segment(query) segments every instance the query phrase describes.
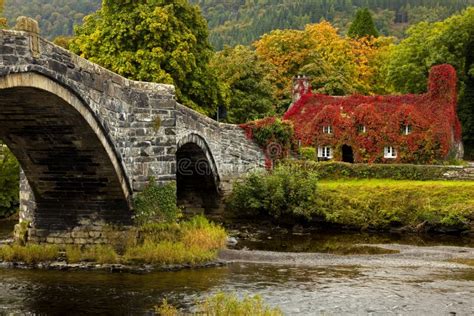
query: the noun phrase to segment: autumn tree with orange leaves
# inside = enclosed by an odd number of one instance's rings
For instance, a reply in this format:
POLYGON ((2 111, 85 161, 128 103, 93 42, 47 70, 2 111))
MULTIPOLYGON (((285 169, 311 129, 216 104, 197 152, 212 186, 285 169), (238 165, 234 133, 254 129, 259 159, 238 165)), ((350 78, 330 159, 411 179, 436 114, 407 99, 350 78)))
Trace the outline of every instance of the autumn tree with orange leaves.
POLYGON ((299 74, 306 74, 312 78, 313 91, 333 95, 344 95, 357 93, 362 94, 382 94, 390 92, 384 84, 383 78, 387 59, 393 43, 392 38, 382 37, 377 38, 371 37, 366 37, 355 39, 339 35, 338 30, 326 21, 316 24, 308 24, 304 30, 275 30, 265 35, 254 44, 258 57, 272 64, 274 68, 272 75, 277 89, 276 96, 280 101, 279 108, 280 112, 284 112, 291 101, 292 78, 299 74))

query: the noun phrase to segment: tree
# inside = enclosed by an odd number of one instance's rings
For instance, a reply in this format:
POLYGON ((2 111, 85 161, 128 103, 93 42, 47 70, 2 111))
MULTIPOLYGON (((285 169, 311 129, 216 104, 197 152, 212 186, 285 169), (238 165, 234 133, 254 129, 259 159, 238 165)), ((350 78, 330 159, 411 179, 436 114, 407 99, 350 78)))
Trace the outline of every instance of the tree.
POLYGON ((345 95, 355 93, 368 94, 389 92, 385 84, 383 73, 389 52, 392 46, 392 39, 384 37, 374 38, 375 37, 354 39, 340 36, 337 31, 329 22, 324 21, 320 23, 307 25, 303 31, 295 30, 277 30, 265 35, 258 41, 254 43, 258 57, 274 66, 271 76, 277 89, 276 97, 279 101, 278 111, 284 112, 291 101, 292 79, 298 74, 305 74, 311 76, 313 89, 317 92, 334 95, 345 95))
POLYGON ((426 85, 429 69, 435 64, 449 63, 456 68, 459 80, 458 87, 460 94, 458 112, 463 128, 463 138, 468 152, 474 150, 474 107, 472 101, 474 69, 474 59, 473 55, 474 41, 474 8, 468 8, 460 14, 451 17, 441 22, 432 23, 422 22, 410 28, 408 32, 408 37, 395 47, 390 59, 387 79, 396 91, 404 93, 418 93, 426 91, 426 85))
POLYGON ((228 114, 227 121, 230 123, 243 123, 275 114, 274 113, 274 106, 275 102, 273 85, 268 76, 271 71, 271 65, 257 58, 256 53, 248 47, 239 45, 233 48, 225 47, 223 51, 216 53, 212 60, 211 65, 217 73, 220 81, 224 82, 230 98, 228 109, 228 114))
POLYGON ((369 9, 365 8, 357 10, 356 16, 350 27, 348 31, 348 36, 355 38, 370 37, 368 36, 378 37, 379 35, 374 23, 372 16, 369 9))
POLYGON ((84 57, 130 79, 153 82, 175 84, 178 101, 188 106, 209 115, 214 114, 217 106, 223 99, 222 90, 214 73, 210 71, 208 64, 213 52, 208 41, 207 23, 202 16, 198 7, 191 5, 185 0, 157 0, 149 1, 141 0, 137 1, 123 0, 104 0, 101 10, 85 18, 84 25, 75 28, 76 37, 70 45, 70 49, 84 57))

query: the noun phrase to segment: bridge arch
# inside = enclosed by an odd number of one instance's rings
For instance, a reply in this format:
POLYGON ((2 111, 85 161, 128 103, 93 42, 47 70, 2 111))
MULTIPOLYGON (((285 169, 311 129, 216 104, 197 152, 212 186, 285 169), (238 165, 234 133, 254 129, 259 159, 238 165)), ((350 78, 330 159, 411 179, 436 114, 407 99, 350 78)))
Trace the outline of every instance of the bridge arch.
POLYGON ((36 204, 35 228, 65 229, 77 226, 82 219, 124 223, 131 220, 131 188, 119 156, 110 141, 98 119, 84 101, 71 91, 48 77, 32 72, 9 74, 0 78, 0 136, 18 159, 24 171, 33 192, 36 204))
POLYGON ((220 178, 218 169, 212 152, 205 139, 200 135, 196 133, 190 133, 178 139, 177 144, 176 159, 177 163, 176 172, 178 204, 186 209, 190 209, 195 212, 198 209, 203 212, 209 212, 218 207, 218 203, 220 192, 220 178))

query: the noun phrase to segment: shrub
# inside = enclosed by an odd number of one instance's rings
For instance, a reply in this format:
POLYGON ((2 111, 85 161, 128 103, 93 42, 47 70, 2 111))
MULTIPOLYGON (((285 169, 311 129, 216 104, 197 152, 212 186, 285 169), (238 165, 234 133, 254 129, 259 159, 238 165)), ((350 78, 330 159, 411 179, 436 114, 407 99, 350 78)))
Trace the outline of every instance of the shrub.
POLYGON ((291 168, 290 166, 280 165, 270 172, 265 174, 261 172, 251 174, 241 183, 237 183, 231 196, 229 202, 229 207, 238 214, 251 215, 270 215, 275 218, 279 218, 286 215, 309 218, 314 208, 314 201, 317 185, 317 176, 315 172, 310 171, 300 168, 291 168))
POLYGON ((177 207, 176 188, 176 184, 174 182, 162 185, 158 185, 152 177, 144 190, 137 195, 134 202, 135 210, 135 221, 139 224, 143 224, 150 221, 172 222, 177 220, 181 215, 181 210, 177 207))
POLYGON ((280 159, 288 156, 290 152, 294 147, 293 130, 293 126, 290 121, 286 121, 273 117, 263 119, 240 125, 245 131, 248 138, 254 140, 261 148, 265 150, 266 157, 269 159, 280 159))
POLYGON ((379 179, 410 180, 434 180, 443 179, 445 173, 451 169, 445 166, 422 165, 400 164, 354 164, 339 162, 323 162, 286 160, 284 163, 292 168, 300 168, 317 173, 320 179, 348 179, 352 178, 361 179, 368 179, 372 178, 379 179))
POLYGON ((1 187, 0 196, 0 218, 9 216, 16 212, 19 204, 19 176, 20 172, 19 163, 7 147, 0 142, 0 189, 1 187))
POLYGON ((316 149, 313 147, 301 147, 299 151, 300 160, 301 159, 307 161, 313 161, 317 159, 316 154, 316 149))

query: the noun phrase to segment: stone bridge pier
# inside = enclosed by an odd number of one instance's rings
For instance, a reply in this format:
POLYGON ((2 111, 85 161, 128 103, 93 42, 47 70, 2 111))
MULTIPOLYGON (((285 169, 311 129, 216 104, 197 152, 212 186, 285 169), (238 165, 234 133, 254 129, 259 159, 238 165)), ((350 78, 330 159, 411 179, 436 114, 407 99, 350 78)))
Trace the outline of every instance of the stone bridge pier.
POLYGON ((169 85, 131 81, 111 72, 41 38, 36 21, 20 17, 15 30, 0 30, 0 137, 18 159, 22 168, 20 191, 20 222, 28 222, 29 240, 37 242, 68 243, 99 243, 104 241, 101 231, 104 225, 129 225, 132 221, 134 196, 142 190, 152 176, 158 183, 177 182, 178 196, 185 206, 196 205, 205 211, 214 207, 218 198, 228 190, 233 180, 252 170, 264 168, 264 154, 254 143, 248 140, 240 127, 216 122, 177 103, 175 99, 174 87, 169 85))

